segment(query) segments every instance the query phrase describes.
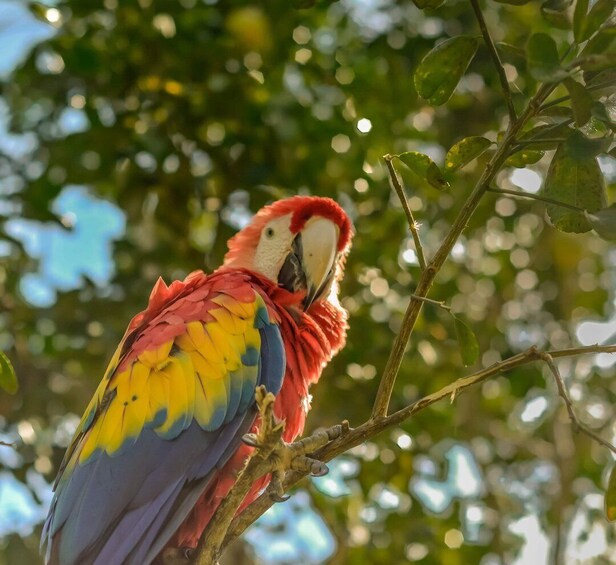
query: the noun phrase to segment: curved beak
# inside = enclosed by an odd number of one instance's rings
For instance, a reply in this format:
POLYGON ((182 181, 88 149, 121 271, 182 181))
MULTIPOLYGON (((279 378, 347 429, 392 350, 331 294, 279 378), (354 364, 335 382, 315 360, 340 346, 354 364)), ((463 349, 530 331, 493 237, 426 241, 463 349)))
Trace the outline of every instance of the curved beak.
POLYGON ((335 267, 339 234, 339 229, 333 222, 324 218, 317 217, 308 220, 304 229, 294 239, 292 248, 281 269, 278 279, 279 284, 291 292, 307 291, 304 301, 304 309, 307 310, 313 302, 327 291, 335 274, 335 267))
POLYGON ((302 240, 302 260, 303 268, 306 279, 306 296, 303 308, 308 309, 314 300, 319 297, 327 290, 335 273, 335 265, 339 233, 338 227, 328 219, 317 217, 308 221, 301 234, 302 240))

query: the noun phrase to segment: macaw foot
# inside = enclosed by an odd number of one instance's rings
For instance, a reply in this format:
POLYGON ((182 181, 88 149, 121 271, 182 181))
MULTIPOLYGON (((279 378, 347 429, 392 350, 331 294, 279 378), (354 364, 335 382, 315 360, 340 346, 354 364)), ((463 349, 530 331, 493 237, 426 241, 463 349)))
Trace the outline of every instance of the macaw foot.
POLYGON ((267 462, 271 476, 268 492, 275 501, 280 502, 287 500, 290 496, 284 494, 283 480, 287 471, 292 470, 310 474, 317 477, 326 475, 329 470, 326 464, 321 461, 310 456, 333 440, 345 434, 350 429, 347 421, 327 429, 320 430, 289 445, 281 439, 284 428, 284 422, 278 422, 273 415, 273 394, 260 394, 257 388, 257 402, 261 415, 261 425, 258 434, 245 434, 242 439, 248 445, 257 448, 267 462))
POLYGON ((320 477, 326 475, 329 471, 328 466, 323 462, 310 456, 319 449, 346 433, 349 428, 348 421, 344 422, 326 429, 318 430, 310 436, 301 439, 291 444, 281 442, 271 454, 277 459, 268 490, 270 497, 277 502, 282 502, 288 499, 289 495, 284 494, 283 481, 287 470, 292 470, 307 473, 314 477, 320 477))

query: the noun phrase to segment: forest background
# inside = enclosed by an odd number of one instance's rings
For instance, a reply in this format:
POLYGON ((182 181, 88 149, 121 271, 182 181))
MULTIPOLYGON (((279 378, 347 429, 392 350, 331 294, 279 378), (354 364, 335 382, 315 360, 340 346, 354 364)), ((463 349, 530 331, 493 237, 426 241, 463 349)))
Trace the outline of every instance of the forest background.
MULTIPOLYGON (((439 273, 428 296, 450 308, 424 303, 393 390, 391 410, 399 409, 466 376, 536 346, 542 351, 615 343, 616 255, 613 242, 616 161, 613 156, 615 28, 612 1, 374 0, 240 2, 228 0, 70 0, 40 3, 0 0, 0 348, 12 362, 20 386, 15 395, 0 391, 0 453, 0 564, 39 563, 38 539, 55 473, 75 426, 130 318, 144 307, 156 278, 178 279, 195 269, 213 270, 220 264, 229 238, 266 202, 297 193, 334 197, 351 215, 357 232, 340 295, 351 315, 348 344, 329 366, 314 393, 308 431, 348 419, 353 427, 369 419, 393 341, 403 325, 409 299, 425 271, 387 164, 398 170, 427 260, 432 259, 505 142, 511 144, 439 273), (532 115, 508 142, 506 129, 521 118, 533 98, 532 115), (537 195, 570 204, 563 209, 538 200, 537 195)), ((534 361, 490 378, 427 408, 331 461, 329 477, 301 481, 289 502, 276 505, 244 535, 246 562, 377 564, 611 563, 616 559, 616 530, 606 521, 603 496, 615 456, 571 422, 548 363, 534 361)), ((608 442, 614 442, 615 355, 600 353, 557 359, 558 372, 581 424, 608 442)))

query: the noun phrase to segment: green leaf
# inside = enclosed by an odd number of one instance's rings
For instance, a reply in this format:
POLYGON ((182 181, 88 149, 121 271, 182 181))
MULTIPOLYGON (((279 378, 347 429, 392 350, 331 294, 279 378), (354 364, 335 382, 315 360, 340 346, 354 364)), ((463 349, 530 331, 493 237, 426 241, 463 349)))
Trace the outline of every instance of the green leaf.
POLYGON ((592 7, 588 14, 588 0, 578 0, 574 14, 574 36, 577 43, 581 43, 591 37, 611 16, 614 10, 614 0, 598 0, 592 7))
POLYGON ((439 168, 427 155, 417 152, 406 152, 396 156, 399 160, 418 176, 427 181, 430 185, 439 190, 445 190, 450 187, 449 183, 445 180, 439 168))
POLYGON ((479 345, 476 336, 469 326, 459 317, 453 314, 452 315, 454 321, 455 331, 463 363, 465 366, 469 366, 475 363, 479 356, 479 345))
POLYGON ((563 29, 569 29, 571 26, 571 21, 567 10, 572 4, 573 0, 545 0, 541 6, 541 13, 544 19, 556 27, 563 29))
POLYGON ((18 383, 16 375, 12 365, 9 359, 4 353, 0 351, 0 388, 3 389, 10 394, 15 394, 18 389, 18 383))
POLYGON ((604 499, 605 508, 605 512, 607 520, 612 522, 616 520, 616 465, 614 465, 611 470, 608 482, 608 484, 604 499))
POLYGON ((446 155, 445 166, 446 170, 453 171, 464 166, 479 156, 491 146, 492 142, 483 137, 477 136, 472 136, 463 139, 451 147, 446 155))
POLYGON ((562 80, 568 76, 567 72, 561 68, 560 61, 555 41, 552 37, 544 33, 536 33, 531 36, 527 45, 527 58, 529 70, 532 77, 541 82, 556 82, 562 80))
POLYGON ((581 53, 581 57, 593 54, 607 53, 616 37, 616 26, 612 27, 607 27, 603 29, 588 41, 581 53))
POLYGON ((561 123, 566 120, 570 119, 572 116, 572 109, 568 107, 564 106, 551 106, 544 109, 539 112, 538 116, 544 117, 549 119, 544 121, 550 121, 554 123, 561 123))
POLYGON ((598 101, 594 101, 591 109, 591 113, 593 117, 602 122, 609 125, 613 124, 613 121, 609 115, 605 106, 602 102, 598 101))
POLYGON ((589 0, 577 0, 574 12, 573 25, 574 37, 577 43, 579 43, 583 40, 581 39, 584 29, 589 0))
POLYGON ((50 8, 43 3, 37 2, 31 2, 28 7, 32 15, 39 20, 47 24, 50 22, 47 18, 47 10, 50 8))
POLYGON ((524 148, 513 154, 505 161, 504 165, 519 168, 525 168, 527 165, 537 163, 543 156, 545 151, 524 148))
POLYGON ((495 2, 505 4, 513 5, 517 5, 517 6, 526 4, 530 2, 532 0, 494 0, 495 2))
POLYGON ((590 223, 597 234, 604 239, 610 241, 616 241, 616 203, 608 207, 591 214, 592 213, 585 213, 585 217, 590 223))
POLYGON ((571 133, 570 127, 565 123, 558 123, 556 124, 541 125, 534 127, 520 136, 518 141, 533 141, 532 145, 524 146, 531 149, 544 151, 556 149, 559 143, 551 140, 568 138, 571 133))
POLYGON ((300 10, 312 8, 316 5, 316 0, 293 0, 293 5, 296 9, 300 9, 300 10))
POLYGON ((519 61, 526 61, 526 53, 524 49, 514 45, 504 42, 497 42, 495 45, 500 54, 502 58, 509 59, 513 59, 519 61))
MULTIPOLYGON (((592 213, 599 211, 606 206, 606 192, 605 181, 595 157, 581 159, 574 157, 569 153, 568 146, 564 143, 557 150, 550 165, 541 194, 551 199, 578 207, 592 213)), ((546 210, 552 224, 558 229, 565 232, 582 233, 592 230, 592 225, 582 212, 578 212, 556 205, 548 204, 546 210)))
POLYGON ((598 30, 600 26, 606 22, 611 16, 614 11, 615 3, 614 5, 614 0, 598 0, 593 6, 584 21, 582 36, 582 41, 586 40, 598 30))
POLYGON ((575 159, 583 161, 595 157, 601 153, 605 153, 611 144, 612 140, 612 135, 598 138, 588 138, 575 129, 568 138, 565 144, 564 144, 568 155, 575 159))
POLYGON ((616 81, 616 70, 610 69, 594 73, 584 73, 585 75, 592 74, 589 78, 583 77, 587 86, 594 86, 601 85, 603 88, 599 91, 595 90, 594 92, 606 92, 606 94, 613 94, 613 86, 616 81))
POLYGON ((445 0, 413 0, 413 2, 419 9, 432 8, 436 8, 440 6, 444 1, 445 0))
POLYGON ((589 120, 591 116, 591 112, 594 102, 590 94, 583 85, 570 78, 564 79, 564 84, 570 95, 572 108, 576 126, 580 127, 586 124, 589 120))
POLYGON ((458 36, 447 40, 433 48, 422 60, 415 72, 414 77, 415 86, 419 95, 433 105, 437 106, 445 103, 450 98, 460 79, 466 70, 478 47, 478 41, 475 37, 467 36, 458 36))

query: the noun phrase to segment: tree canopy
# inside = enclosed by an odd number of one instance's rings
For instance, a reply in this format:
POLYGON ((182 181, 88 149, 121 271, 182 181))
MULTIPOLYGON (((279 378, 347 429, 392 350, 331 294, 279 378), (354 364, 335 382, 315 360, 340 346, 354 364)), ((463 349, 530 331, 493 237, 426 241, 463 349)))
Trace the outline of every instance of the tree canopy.
MULTIPOLYGON (((220 264, 229 239, 264 203, 298 193, 333 197, 348 211, 357 230, 340 295, 351 316, 347 343, 315 388, 307 432, 348 419, 352 427, 367 421, 411 294, 421 291, 437 304, 423 302, 393 390, 389 411, 397 410, 456 381, 535 346, 542 351, 615 343, 615 163, 613 146, 616 25, 612 0, 444 0, 274 0, 264 3, 229 0, 68 0, 30 4, 1 0, 0 41, 8 49, 0 75, 0 350, 0 441, 0 510, 0 563, 37 563, 39 531, 56 471, 76 425, 132 315, 144 308, 155 279, 175 280, 196 269, 212 270, 220 264), (441 265, 426 288, 418 288, 429 264, 444 249, 441 265), (450 251, 442 246, 461 217, 464 221, 450 251)), ((558 380, 546 362, 523 363, 429 407, 331 461, 329 477, 301 481, 289 502, 277 505, 244 535, 248 556, 266 563, 424 564, 612 562, 616 553, 616 535, 602 508, 614 455, 570 421, 557 384, 565 385, 580 424, 607 442, 614 442, 615 354, 602 353, 556 359, 558 380)), ((616 518, 616 483, 609 488, 608 516, 616 518)))

